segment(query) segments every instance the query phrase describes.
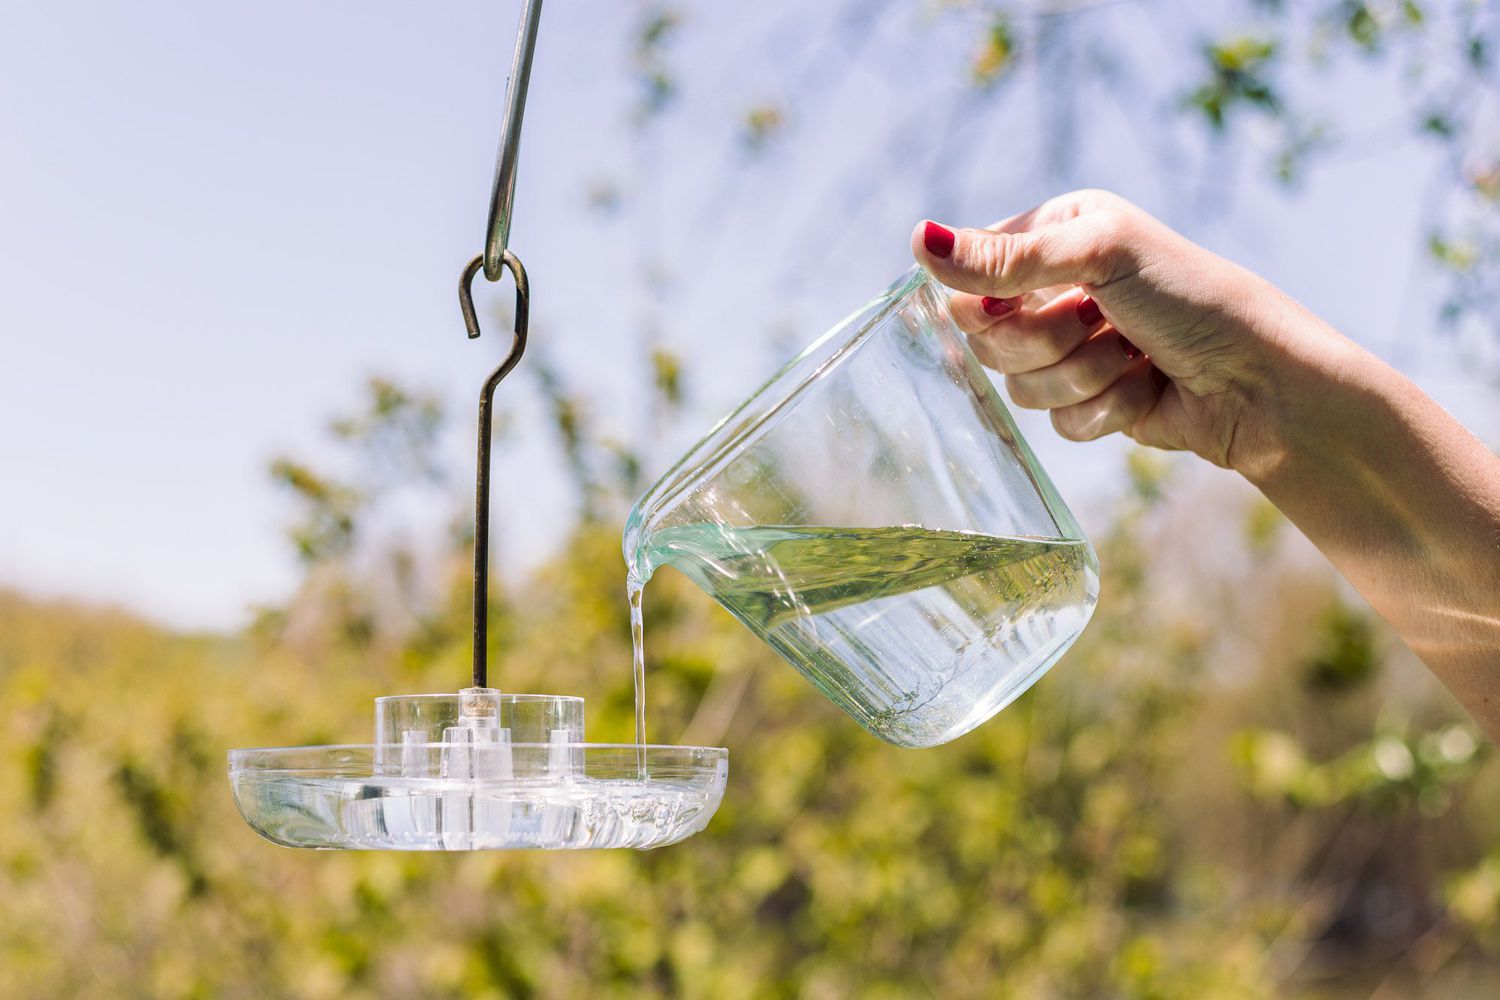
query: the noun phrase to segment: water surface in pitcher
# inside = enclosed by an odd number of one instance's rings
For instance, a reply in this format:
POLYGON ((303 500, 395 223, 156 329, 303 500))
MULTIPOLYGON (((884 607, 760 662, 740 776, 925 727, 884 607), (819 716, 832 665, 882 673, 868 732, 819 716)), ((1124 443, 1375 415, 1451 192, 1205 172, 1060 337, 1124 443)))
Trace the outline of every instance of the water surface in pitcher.
MULTIPOLYGON (((913 747, 935 746, 971 730, 1020 693, 1065 650, 1087 623, 1098 595, 1098 564, 1084 540, 997 536, 905 526, 874 528, 699 524, 664 528, 641 539, 641 557, 631 562, 650 571, 667 564, 686 574, 869 731, 894 744, 913 747)), ((629 583, 635 627, 638 720, 644 697, 639 601, 644 580, 634 573, 629 583)))

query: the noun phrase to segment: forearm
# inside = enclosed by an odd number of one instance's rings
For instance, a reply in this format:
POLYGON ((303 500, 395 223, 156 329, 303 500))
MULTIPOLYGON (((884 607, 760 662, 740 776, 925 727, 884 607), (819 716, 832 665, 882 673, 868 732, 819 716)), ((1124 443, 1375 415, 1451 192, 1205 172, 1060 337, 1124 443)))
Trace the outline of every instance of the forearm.
POLYGON ((1327 556, 1470 711, 1492 739, 1500 741, 1500 459, 1418 388, 1389 366, 1341 338, 1318 338, 1318 357, 1297 359, 1287 377, 1289 388, 1266 392, 1264 435, 1269 442, 1255 468, 1243 471, 1327 556))

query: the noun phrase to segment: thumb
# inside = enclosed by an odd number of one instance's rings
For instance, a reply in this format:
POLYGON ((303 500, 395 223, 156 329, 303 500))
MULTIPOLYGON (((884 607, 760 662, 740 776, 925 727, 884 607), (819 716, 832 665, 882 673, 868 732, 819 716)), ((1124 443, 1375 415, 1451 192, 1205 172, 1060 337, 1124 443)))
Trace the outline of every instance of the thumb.
POLYGON ((952 229, 931 221, 920 222, 911 236, 912 254, 944 284, 959 291, 1005 299, 1048 286, 1075 284, 1093 286, 1106 284, 1130 270, 1135 256, 1136 228, 1126 213, 1096 212, 1033 230, 1013 233, 967 228, 952 229))

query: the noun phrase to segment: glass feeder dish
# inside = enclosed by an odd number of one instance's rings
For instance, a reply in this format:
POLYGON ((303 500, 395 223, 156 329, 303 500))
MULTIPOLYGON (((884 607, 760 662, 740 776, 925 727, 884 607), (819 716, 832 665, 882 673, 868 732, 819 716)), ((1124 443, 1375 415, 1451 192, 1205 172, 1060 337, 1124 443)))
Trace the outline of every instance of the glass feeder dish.
POLYGON ((231 750, 228 756, 235 803, 246 820, 260 835, 282 846, 321 849, 468 851, 502 849, 652 848, 675 843, 705 828, 720 804, 727 780, 728 753, 724 748, 583 743, 583 699, 574 697, 503 693, 491 688, 470 688, 458 693, 376 698, 375 744, 231 750))

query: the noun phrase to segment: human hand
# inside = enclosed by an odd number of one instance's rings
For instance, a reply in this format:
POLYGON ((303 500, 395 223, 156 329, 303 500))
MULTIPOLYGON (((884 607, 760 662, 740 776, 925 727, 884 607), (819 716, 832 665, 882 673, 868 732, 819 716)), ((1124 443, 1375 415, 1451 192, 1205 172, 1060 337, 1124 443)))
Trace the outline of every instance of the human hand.
POLYGON ((929 221, 919 224, 911 237, 914 256, 952 290, 952 311, 981 363, 1005 374, 1008 393, 1018 406, 1050 410, 1054 426, 1065 437, 1083 441, 1119 431, 1148 446, 1188 450, 1252 477, 1275 460, 1279 436, 1275 416, 1281 396, 1310 387, 1357 348, 1266 281, 1190 242, 1124 199, 1107 192, 1088 189, 1060 196, 987 229, 951 229, 929 221))
POLYGON ((919 224, 911 239, 915 257, 953 290, 952 311, 981 362, 1004 373, 1011 398, 1022 407, 1049 409, 1058 432, 1079 441, 1121 431, 1143 444, 1189 450, 1246 476, 1322 550, 1498 742, 1500 727, 1500 459, 1408 379, 1328 326, 1266 281, 1188 241, 1134 206, 1107 192, 1081 191, 1059 197, 985 230, 919 224))

